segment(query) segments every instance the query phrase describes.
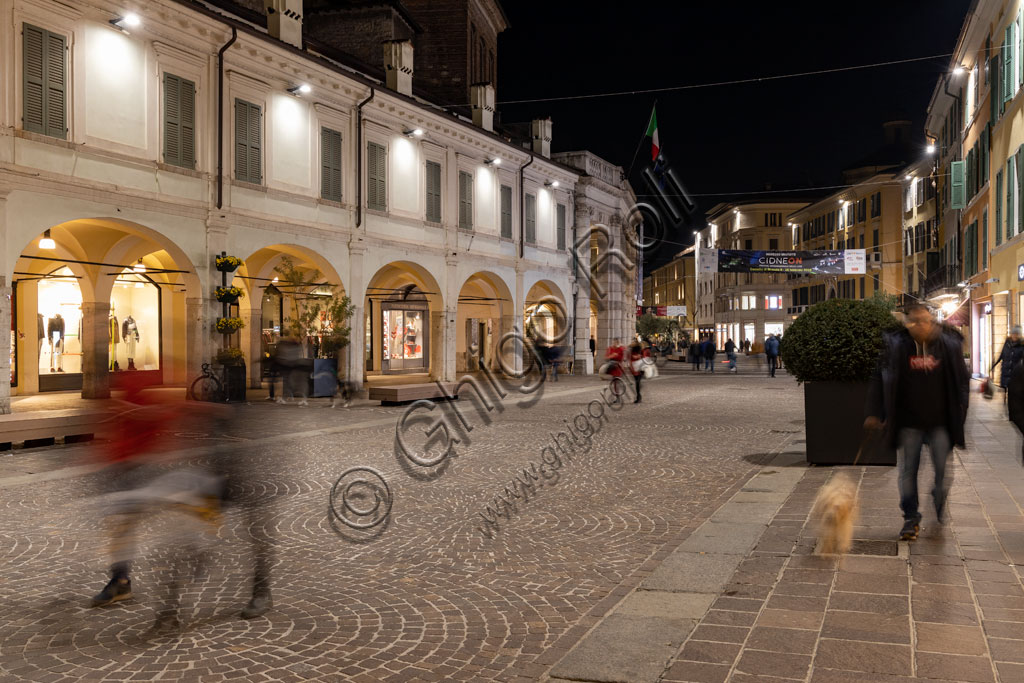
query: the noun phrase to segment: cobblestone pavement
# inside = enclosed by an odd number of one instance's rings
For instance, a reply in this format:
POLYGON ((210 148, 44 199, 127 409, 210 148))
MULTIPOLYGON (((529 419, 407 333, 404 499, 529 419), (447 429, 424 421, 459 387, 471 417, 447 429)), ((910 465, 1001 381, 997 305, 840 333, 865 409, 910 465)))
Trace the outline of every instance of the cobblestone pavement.
POLYGON ((986 682, 1024 680, 1024 507, 1024 477, 1020 457, 1020 439, 1006 419, 1000 401, 983 402, 974 393, 968 427, 968 450, 956 451, 948 526, 937 525, 929 494, 932 469, 923 464, 921 475, 922 534, 915 543, 894 543, 900 524, 895 467, 810 468, 781 507, 754 550, 749 553, 657 681, 700 683, 809 681, 813 683, 881 682, 897 683, 913 679, 986 682), (874 544, 855 544, 853 553, 841 561, 814 555, 814 530, 808 517, 816 492, 827 479, 843 469, 859 483, 861 514, 855 537, 874 544), (892 551, 896 556, 866 554, 878 550, 892 551))
POLYGON ((762 462, 802 430, 802 393, 791 379, 694 373, 669 365, 659 379, 644 384, 644 402, 610 411, 589 452, 566 462, 553 486, 547 482, 504 521, 491 541, 481 535, 479 513, 522 467, 537 462, 552 433, 586 409, 605 385, 595 378, 577 378, 549 385, 537 405, 520 409, 508 397, 489 423, 476 421, 471 442, 433 479, 422 479, 395 452, 395 426, 403 410, 362 404, 350 410, 256 404, 239 408, 227 433, 176 433, 177 447, 201 454, 206 446, 237 445, 247 462, 246 498, 267 503, 267 520, 250 526, 238 510, 227 513, 205 576, 186 582, 183 632, 169 635, 149 631, 183 531, 176 519, 154 518, 144 529, 143 557, 133 572, 134 598, 103 609, 87 609, 86 600, 106 582, 105 537, 93 495, 104 488, 103 474, 81 472, 83 445, 19 452, 0 460, 0 538, 5 552, 0 579, 0 679, 33 681, 150 680, 344 681, 537 680, 597 622, 591 610, 620 600, 623 583, 666 545, 688 535, 759 470, 762 462), (377 468, 387 479, 395 499, 387 528, 376 538, 359 538, 330 520, 328 494, 340 472, 357 464, 377 468), (250 532, 275 538, 274 608, 266 617, 244 622, 237 615, 251 591, 250 532))

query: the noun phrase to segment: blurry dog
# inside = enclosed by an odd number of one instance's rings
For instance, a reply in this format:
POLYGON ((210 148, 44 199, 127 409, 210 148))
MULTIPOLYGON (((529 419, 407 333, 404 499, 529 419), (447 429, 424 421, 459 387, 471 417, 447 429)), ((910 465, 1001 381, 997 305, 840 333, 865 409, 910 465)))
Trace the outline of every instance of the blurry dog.
POLYGON ((858 515, 857 485, 845 474, 837 473, 822 487, 817 496, 812 511, 812 517, 818 521, 818 543, 816 549, 817 554, 845 554, 851 549, 853 534, 853 528, 858 515))

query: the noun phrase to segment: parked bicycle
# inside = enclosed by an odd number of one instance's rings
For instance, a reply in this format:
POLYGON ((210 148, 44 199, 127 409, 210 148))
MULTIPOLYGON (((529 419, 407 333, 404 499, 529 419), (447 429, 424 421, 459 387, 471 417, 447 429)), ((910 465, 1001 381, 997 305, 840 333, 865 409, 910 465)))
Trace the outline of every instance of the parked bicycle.
POLYGON ((195 379, 191 384, 188 391, 188 398, 195 401, 216 402, 223 402, 225 399, 223 384, 212 370, 209 363, 202 363, 202 374, 195 379))

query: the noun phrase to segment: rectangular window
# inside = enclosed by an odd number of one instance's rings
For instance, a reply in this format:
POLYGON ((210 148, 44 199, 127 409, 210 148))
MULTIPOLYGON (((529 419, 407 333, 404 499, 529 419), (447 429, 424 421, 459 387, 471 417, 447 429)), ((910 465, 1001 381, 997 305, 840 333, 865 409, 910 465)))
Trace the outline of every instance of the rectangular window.
POLYGON ((525 239, 527 244, 536 244, 536 196, 529 193, 525 195, 524 205, 525 219, 525 239))
POLYGON ((1012 155, 1007 161, 1006 172, 1006 205, 1005 209, 1006 223, 1006 235, 1008 240, 1013 235, 1014 225, 1015 189, 1017 185, 1015 170, 1016 172, 1016 166, 1015 159, 1012 155))
POLYGON ((321 197, 326 200, 342 202, 342 138, 340 132, 325 127, 321 127, 321 197))
POLYGON ((950 167, 951 202, 950 206, 954 209, 964 209, 966 202, 965 165, 965 161, 953 161, 950 167))
MULTIPOLYGON (((1024 198, 1024 144, 1018 150, 1016 157, 1016 180, 1017 182, 1015 196, 1015 214, 1017 218, 1017 233, 1024 232, 1024 207, 1022 207, 1022 198, 1024 198)), ((1013 231, 1012 226, 1009 226, 1007 233, 1009 236, 1013 231)))
POLYGON ((368 142, 367 147, 367 208, 379 211, 387 211, 387 148, 383 145, 373 142, 368 142))
POLYGON ((874 228, 872 235, 872 246, 875 252, 879 251, 878 250, 879 230, 874 228))
POLYGON ((426 174, 426 207, 425 215, 428 222, 440 223, 442 219, 441 214, 441 164, 433 161, 427 161, 425 166, 426 174))
POLYGON ((1000 57, 999 53, 991 57, 989 70, 990 76, 990 119, 993 124, 997 121, 1000 112, 1000 108, 999 104, 1001 100, 1000 83, 1000 70, 999 72, 1000 57))
POLYGON ((235 99, 235 176, 237 180, 257 184, 262 183, 262 111, 260 106, 240 99, 235 99))
POLYGON ((771 238, 773 239, 769 239, 769 249, 772 250, 778 250, 779 248, 779 242, 777 238, 771 238))
POLYGON ((861 277, 859 280, 860 299, 865 299, 865 277, 861 277))
POLYGON ((1015 89, 1016 71, 1014 68, 1014 24, 1012 23, 1005 28, 1004 42, 1002 47, 1003 67, 1003 80, 1002 87, 1003 101, 1004 105, 1012 99, 1015 89))
POLYGON ((463 171, 459 171, 459 229, 470 231, 473 229, 473 205, 472 201, 473 189, 473 174, 463 171))
POLYGON ((501 237, 511 239, 512 237, 512 187, 501 184, 500 191, 500 231, 501 237))
POLYGON ((66 111, 66 37, 28 24, 23 24, 23 129, 61 139, 67 138, 66 111))
POLYGON ((744 249, 747 250, 752 250, 753 248, 753 240, 751 239, 746 239, 744 242, 744 249))
POLYGON ((556 239, 557 249, 564 252, 566 245, 566 206, 563 204, 557 204, 556 211, 556 239))
POLYGON ((163 151, 165 164, 191 169, 195 167, 195 87, 194 82, 169 73, 164 73, 164 120, 163 151))

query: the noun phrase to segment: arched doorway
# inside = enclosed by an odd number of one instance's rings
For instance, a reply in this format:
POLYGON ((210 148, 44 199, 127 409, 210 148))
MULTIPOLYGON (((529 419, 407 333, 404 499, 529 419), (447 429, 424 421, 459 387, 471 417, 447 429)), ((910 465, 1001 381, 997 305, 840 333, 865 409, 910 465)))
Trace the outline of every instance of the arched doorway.
MULTIPOLYGON (((324 331, 337 323, 327 319, 323 310, 315 321, 306 314, 318 303, 324 308, 324 302, 334 296, 345 296, 345 288, 337 271, 321 254, 300 245, 278 244, 261 248, 249 256, 235 273, 231 284, 244 290, 247 295, 227 313, 240 315, 246 324, 240 332, 229 336, 226 343, 240 347, 246 360, 250 386, 259 387, 263 381, 270 379, 270 365, 267 361, 273 354, 279 341, 286 336, 297 338, 303 348, 304 357, 320 360, 330 360, 319 342, 324 331)), ((357 326, 354 321, 343 321, 352 327, 350 343, 357 343, 357 326)), ((348 351, 341 353, 342 368, 348 351)))
POLYGON ((188 315, 188 305, 199 300, 199 282, 191 263, 180 249, 158 233, 140 225, 110 218, 72 220, 49 228, 32 240, 22 251, 13 266, 12 311, 11 383, 18 394, 81 389, 83 397, 103 398, 128 375, 146 375, 149 383, 185 383, 190 359, 197 351, 190 350, 189 335, 197 336, 198 316, 188 315))
POLYGON ((364 347, 364 368, 367 377, 384 375, 430 373, 441 366, 440 358, 444 351, 442 328, 443 300, 440 289, 434 277, 419 265, 404 261, 390 263, 379 269, 370 280, 366 290, 362 336, 364 347))
MULTIPOLYGON (((513 299, 509 287, 499 276, 493 273, 481 271, 470 276, 461 287, 457 307, 456 340, 456 372, 476 372, 483 367, 498 370, 502 366, 497 356, 502 351, 501 338, 514 327, 513 299)), ((510 360, 506 359, 504 367, 512 367, 510 360)), ((509 349, 514 348, 506 344, 509 349)))
POLYGON ((572 322, 565 300, 557 286, 546 280, 539 280, 529 290, 524 304, 523 319, 525 333, 528 338, 534 338, 549 344, 564 346, 572 344, 571 328, 572 322))

